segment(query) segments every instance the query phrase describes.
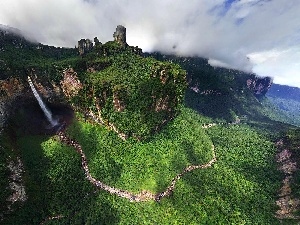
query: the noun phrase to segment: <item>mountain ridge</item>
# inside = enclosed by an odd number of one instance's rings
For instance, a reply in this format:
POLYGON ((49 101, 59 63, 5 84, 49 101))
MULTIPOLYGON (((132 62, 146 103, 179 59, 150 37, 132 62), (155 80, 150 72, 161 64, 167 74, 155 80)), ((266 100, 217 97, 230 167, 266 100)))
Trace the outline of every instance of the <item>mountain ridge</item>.
POLYGON ((300 102, 300 88, 288 86, 288 85, 273 84, 268 93, 267 92, 267 96, 280 98, 289 99, 291 99, 300 102))

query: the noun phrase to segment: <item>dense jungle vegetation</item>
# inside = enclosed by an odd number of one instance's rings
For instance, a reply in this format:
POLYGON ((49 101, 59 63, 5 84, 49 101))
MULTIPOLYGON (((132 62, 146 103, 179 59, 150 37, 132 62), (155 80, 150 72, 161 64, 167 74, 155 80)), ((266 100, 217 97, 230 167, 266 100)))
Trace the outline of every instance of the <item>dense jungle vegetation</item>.
POLYGON ((221 125, 205 130, 200 125, 211 120, 202 116, 187 108, 183 108, 180 115, 165 127, 162 132, 154 136, 150 141, 141 142, 131 139, 125 142, 119 139, 114 132, 109 131, 102 126, 87 123, 77 114, 78 119, 68 130, 69 135, 77 139, 84 149, 88 157, 91 173, 97 178, 111 185, 135 192, 142 190, 161 191, 169 184, 170 180, 186 166, 192 164, 201 164, 211 160, 211 143, 215 145, 218 162, 213 167, 205 170, 199 170, 186 175, 178 184, 173 195, 169 198, 164 199, 160 202, 133 203, 102 191, 96 191, 85 179, 80 164, 80 157, 73 149, 58 142, 55 137, 35 136, 25 136, 18 139, 17 146, 24 163, 26 188, 29 198, 24 204, 4 221, 8 224, 38 224, 49 216, 64 215, 62 219, 51 221, 47 224, 151 224, 155 223, 164 224, 214 224, 218 223, 225 224, 231 223, 248 224, 280 224, 274 216, 276 193, 280 186, 280 174, 276 169, 276 164, 274 158, 275 149, 268 136, 245 124, 237 125, 221 125))
MULTIPOLYGON (((67 135, 79 142, 86 155, 91 174, 97 179, 111 186, 137 193, 144 189, 156 193, 165 190, 173 178, 187 166, 207 163, 212 157, 212 144, 214 147, 217 160, 211 167, 192 171, 179 180, 172 195, 163 199, 159 202, 152 201, 135 203, 98 189, 86 180, 81 164, 80 155, 71 147, 61 143, 56 135, 46 135, 39 133, 24 132, 23 126, 17 126, 25 116, 26 109, 20 109, 10 118, 10 122, 0 134, 0 179, 0 223, 5 224, 283 224, 297 224, 298 220, 279 220, 274 216, 277 209, 276 202, 283 175, 278 169, 276 158, 277 149, 274 143, 280 138, 284 138, 286 146, 292 149, 295 158, 300 164, 299 145, 299 128, 283 122, 279 111, 275 111, 271 101, 264 105, 265 98, 258 100, 246 86, 246 80, 254 76, 237 71, 214 68, 206 64, 207 60, 199 58, 169 58, 156 54, 141 56, 112 42, 108 43, 82 57, 75 54, 74 49, 64 50, 45 51, 37 45, 21 48, 9 47, 0 62, 0 73, 3 80, 11 76, 26 80, 28 70, 35 69, 42 80, 58 84, 63 78, 62 69, 73 67, 83 87, 77 95, 67 100, 76 110, 74 119, 66 130, 67 135), (8 161, 22 159, 24 170, 23 179, 28 199, 24 202, 15 202, 11 211, 7 210, 7 199, 10 194, 8 161), (97 102, 101 108, 101 115, 105 121, 104 125, 98 124, 86 117, 85 112, 91 111, 98 115, 97 102), (115 132, 106 128, 109 121, 117 125, 120 130, 129 135, 126 141, 121 140, 115 132), (117 111, 114 105, 114 96, 125 106, 125 110, 117 111), (160 111, 158 101, 167 96, 167 107, 160 111), (20 57, 16 57, 15 64, 6 64, 14 58, 14 52, 19 52, 20 57), (96 68, 96 72, 87 72, 90 67, 96 68), (140 140, 135 136, 146 136, 140 140), (207 128, 206 124, 214 124, 207 128), (107 97, 103 100, 104 92, 107 97)), ((298 196, 300 176, 297 172, 294 181, 293 192, 298 196)))
POLYGON ((167 121, 174 117, 177 113, 178 105, 182 103, 184 93, 186 86, 185 78, 186 74, 178 65, 171 63, 158 61, 153 58, 145 58, 131 52, 131 49, 123 48, 111 42, 110 41, 99 48, 93 53, 87 55, 87 64, 97 71, 95 72, 86 72, 80 75, 80 79, 83 84, 83 88, 79 92, 79 94, 73 97, 70 102, 80 109, 91 110, 96 114, 101 110, 101 116, 107 124, 111 123, 115 125, 120 132, 124 133, 128 136, 133 136, 142 138, 148 137, 167 121), (102 55, 104 51, 106 55, 102 55))

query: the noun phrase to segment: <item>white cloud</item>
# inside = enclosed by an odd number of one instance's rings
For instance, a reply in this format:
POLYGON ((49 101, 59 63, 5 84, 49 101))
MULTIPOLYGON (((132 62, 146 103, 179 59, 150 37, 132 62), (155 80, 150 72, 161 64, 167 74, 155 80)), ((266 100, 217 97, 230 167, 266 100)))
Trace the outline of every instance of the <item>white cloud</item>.
POLYGON ((230 68, 232 67, 230 65, 225 63, 218 60, 213 59, 209 59, 208 62, 211 66, 215 67, 219 67, 230 68))
POLYGON ((127 27, 127 42, 131 45, 137 45, 147 51, 159 50, 168 53, 175 53, 185 55, 197 55, 211 59, 210 62, 217 62, 222 65, 247 71, 252 70, 261 75, 274 76, 274 80, 279 83, 300 86, 300 67, 298 63, 300 40, 300 20, 298 19, 300 10, 300 1, 268 0, 247 0, 233 1, 229 7, 225 0, 163 0, 68 0, 53 0, 49 1, 27 0, 0 0, 0 23, 18 28, 39 41, 50 45, 67 46, 74 47, 79 39, 98 37, 100 41, 105 42, 112 39, 112 35, 117 25, 121 24, 127 27))
POLYGON ((288 49, 280 50, 275 50, 263 52, 254 53, 249 56, 250 60, 254 62, 255 65, 253 69, 254 72, 263 76, 267 76, 273 74, 275 84, 276 83, 283 84, 291 86, 295 86, 300 87, 300 61, 297 59, 300 59, 300 46, 296 46, 288 49))

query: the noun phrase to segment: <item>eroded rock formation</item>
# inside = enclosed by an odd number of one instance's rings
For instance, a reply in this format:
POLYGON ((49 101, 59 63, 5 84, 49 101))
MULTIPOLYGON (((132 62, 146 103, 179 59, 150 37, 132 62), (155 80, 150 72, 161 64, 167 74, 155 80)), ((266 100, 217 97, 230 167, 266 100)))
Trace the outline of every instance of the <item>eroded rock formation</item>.
POLYGON ((63 79, 60 83, 63 91, 66 97, 68 97, 68 98, 76 96, 78 93, 83 87, 81 83, 78 78, 77 74, 74 70, 73 68, 68 68, 63 71, 63 79))
POLYGON ((78 49, 79 53, 81 56, 84 55, 89 52, 93 49, 93 42, 89 39, 80 39, 82 40, 78 41, 78 49))
POLYGON ((10 214, 15 211, 18 207, 28 199, 28 197, 26 193, 25 186, 23 178, 24 171, 24 167, 20 157, 15 158, 14 160, 10 158, 7 167, 9 174, 8 181, 9 179, 9 186, 7 187, 10 191, 10 195, 7 197, 6 202, 7 204, 1 209, 5 209, 1 212, 0 210, 0 222, 3 220, 6 215, 10 214))
POLYGON ((271 86, 273 81, 272 82, 272 78, 268 77, 261 77, 253 76, 247 80, 247 86, 259 100, 261 98, 267 93, 271 86))
POLYGON ((283 140, 279 140, 276 144, 276 146, 279 151, 276 156, 277 156, 277 161, 279 165, 279 169, 284 175, 284 179, 282 180, 282 184, 278 194, 278 199, 275 204, 280 208, 276 212, 276 217, 280 219, 299 219, 299 216, 295 215, 299 208, 300 204, 300 199, 295 197, 292 191, 292 185, 295 173, 298 169, 297 162, 293 159, 291 149, 285 148, 283 140))
POLYGON ((126 39, 126 28, 124 26, 120 25, 118 25, 115 32, 114 32, 113 36, 115 41, 122 45, 123 46, 127 46, 126 39))

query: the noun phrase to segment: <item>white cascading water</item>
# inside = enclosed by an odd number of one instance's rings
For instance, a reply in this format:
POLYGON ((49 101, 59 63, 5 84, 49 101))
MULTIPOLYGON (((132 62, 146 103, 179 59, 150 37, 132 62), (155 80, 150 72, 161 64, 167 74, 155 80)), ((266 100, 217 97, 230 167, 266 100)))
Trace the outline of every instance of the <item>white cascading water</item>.
POLYGON ((28 81, 32 91, 39 104, 45 115, 47 119, 51 124, 52 127, 56 126, 58 124, 57 120, 53 119, 51 111, 49 110, 42 100, 34 86, 30 77, 28 75, 28 81))

